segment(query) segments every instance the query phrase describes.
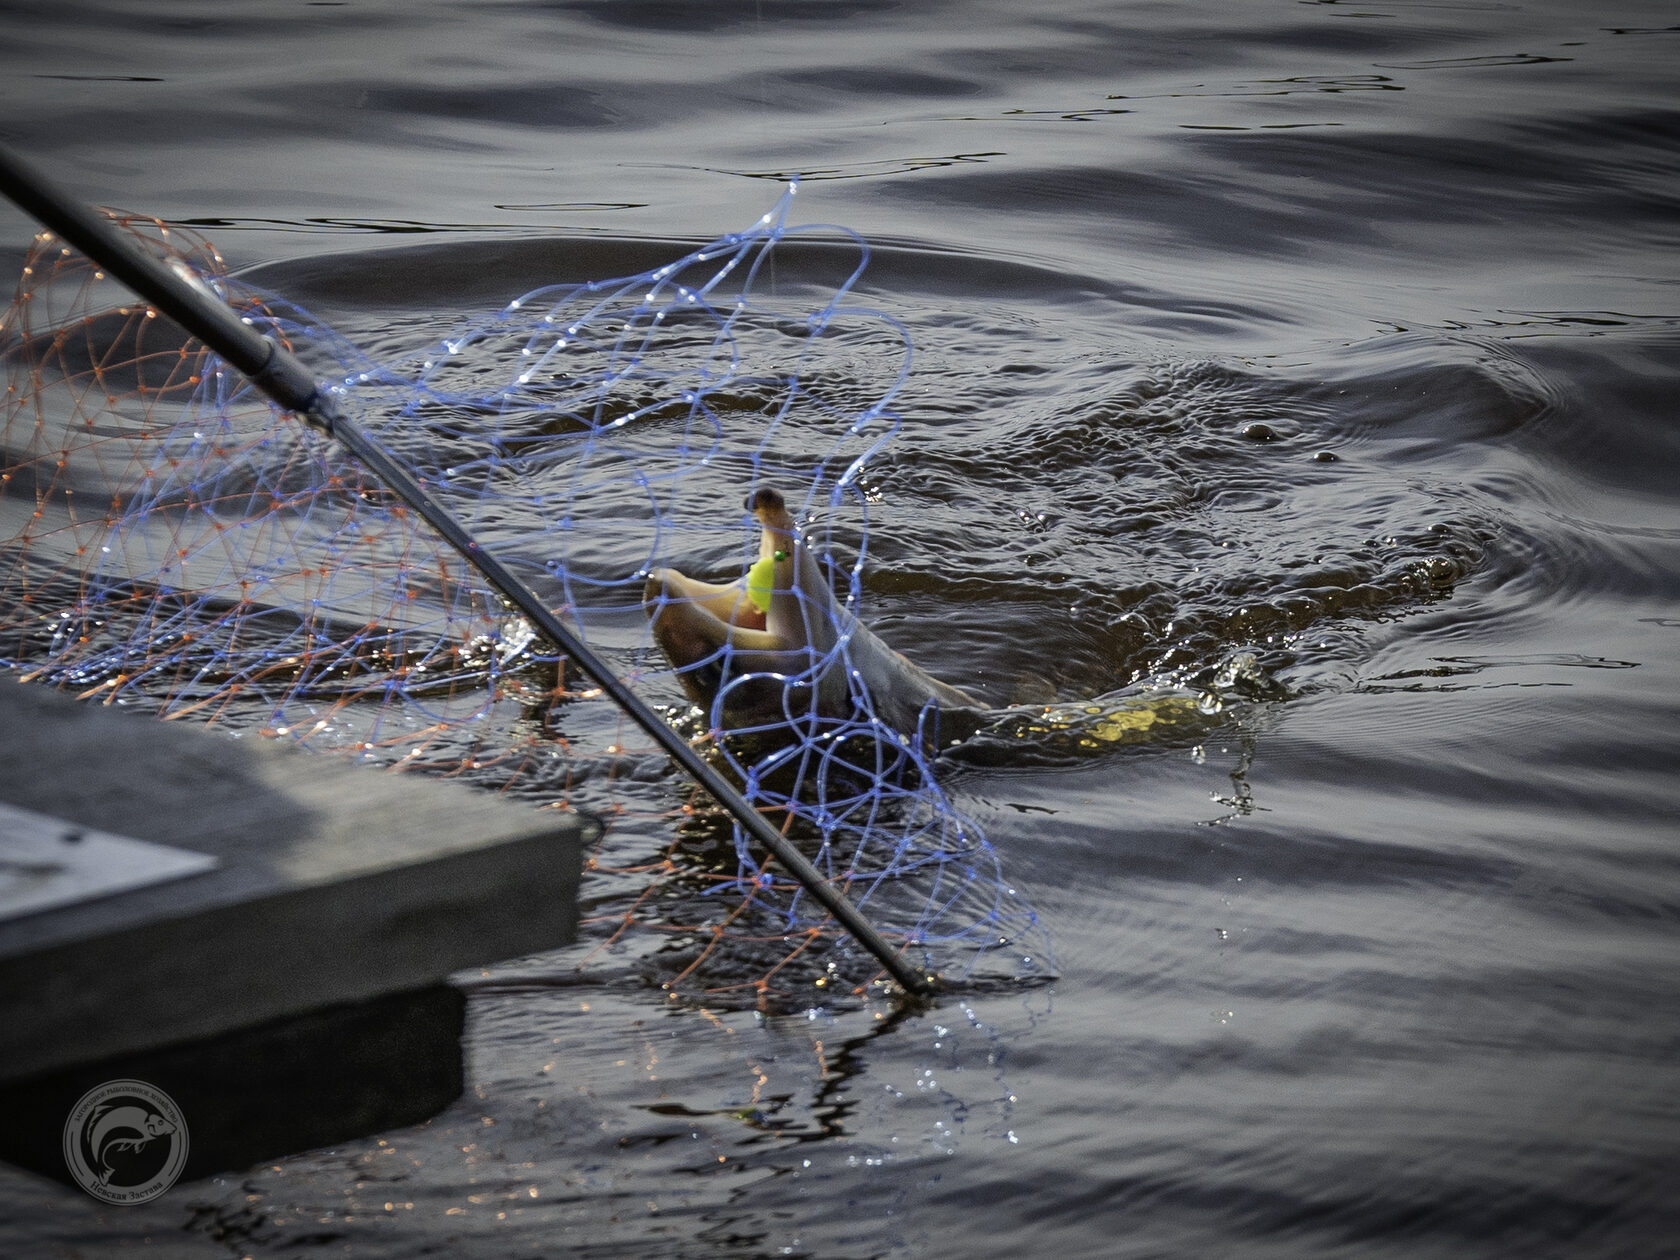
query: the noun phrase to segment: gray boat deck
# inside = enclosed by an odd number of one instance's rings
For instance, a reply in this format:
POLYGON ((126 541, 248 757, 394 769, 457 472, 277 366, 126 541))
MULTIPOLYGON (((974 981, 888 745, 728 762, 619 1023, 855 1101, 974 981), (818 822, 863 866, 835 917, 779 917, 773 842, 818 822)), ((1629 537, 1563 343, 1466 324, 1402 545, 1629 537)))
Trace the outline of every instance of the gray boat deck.
POLYGON ((335 1006, 426 988, 463 968, 552 948, 574 939, 581 850, 596 833, 591 820, 509 803, 459 785, 360 767, 252 737, 244 739, 85 703, 0 676, 0 802, 14 809, 0 811, 0 1082, 209 1038, 335 1006), (66 855, 80 845, 96 856, 54 864, 51 831, 59 827, 66 855), (125 846, 98 833, 169 847, 174 855, 125 846), (37 909, 7 915, 8 889, 18 910, 33 895, 37 909))

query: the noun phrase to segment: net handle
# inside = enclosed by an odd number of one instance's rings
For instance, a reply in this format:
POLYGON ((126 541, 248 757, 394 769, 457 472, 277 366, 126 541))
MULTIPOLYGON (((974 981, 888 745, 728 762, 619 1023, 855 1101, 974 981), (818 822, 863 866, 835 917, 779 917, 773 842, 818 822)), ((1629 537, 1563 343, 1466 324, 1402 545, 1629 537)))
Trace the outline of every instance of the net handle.
POLYGON ((560 621, 531 587, 488 551, 399 462, 337 408, 331 395, 289 351, 258 331, 188 273, 178 272, 121 232, 110 219, 79 202, 32 165, 0 145, 0 193, 211 348, 277 404, 341 444, 432 527, 593 682, 788 871, 873 956, 908 994, 926 997, 936 991, 933 977, 911 966, 809 860, 560 621))

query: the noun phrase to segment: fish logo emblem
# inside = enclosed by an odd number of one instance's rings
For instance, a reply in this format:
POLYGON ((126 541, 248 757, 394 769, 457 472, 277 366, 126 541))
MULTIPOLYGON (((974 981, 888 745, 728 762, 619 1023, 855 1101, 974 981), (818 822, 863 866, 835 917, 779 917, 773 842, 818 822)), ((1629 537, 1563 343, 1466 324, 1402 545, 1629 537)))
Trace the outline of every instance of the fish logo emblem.
POLYGON ((99 1086, 83 1095, 67 1117, 63 1134, 66 1165, 77 1183, 91 1196, 112 1204, 137 1204, 155 1198, 170 1188, 181 1175, 188 1154, 188 1134, 184 1116, 169 1094, 146 1082, 119 1079, 99 1086))

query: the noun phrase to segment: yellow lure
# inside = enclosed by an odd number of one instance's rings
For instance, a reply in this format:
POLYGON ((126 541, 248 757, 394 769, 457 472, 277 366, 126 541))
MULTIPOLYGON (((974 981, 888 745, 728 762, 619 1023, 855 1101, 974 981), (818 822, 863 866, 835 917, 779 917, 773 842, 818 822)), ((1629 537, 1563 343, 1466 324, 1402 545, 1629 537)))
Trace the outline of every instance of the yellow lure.
POLYGON ((778 551, 772 556, 764 556, 751 565, 747 573, 746 588, 749 599, 761 612, 768 613, 775 584, 774 579, 774 565, 776 561, 786 559, 787 552, 778 551))

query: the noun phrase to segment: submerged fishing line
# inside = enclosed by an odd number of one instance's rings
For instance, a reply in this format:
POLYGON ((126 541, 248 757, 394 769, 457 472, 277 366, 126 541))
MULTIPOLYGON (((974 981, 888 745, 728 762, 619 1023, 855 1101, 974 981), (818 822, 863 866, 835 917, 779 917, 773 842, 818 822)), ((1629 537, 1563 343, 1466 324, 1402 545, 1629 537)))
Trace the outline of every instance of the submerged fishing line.
MULTIPOLYGON (((647 974, 680 991, 799 995, 854 987, 876 970, 807 896, 720 824, 705 802, 686 802, 664 766, 440 537, 331 443, 263 400, 241 376, 47 233, 36 239, 5 326, 8 389, 0 449, 0 661, 21 675, 96 699, 293 739, 310 747, 457 776, 547 805, 668 821, 664 851, 628 857, 624 829, 596 855, 598 947, 632 956, 647 974)), ((798 706, 810 678, 788 677, 789 723, 723 740, 722 698, 708 714, 691 712, 650 640, 642 600, 647 573, 664 564, 725 581, 747 574, 758 540, 738 507, 745 488, 774 484, 803 505, 808 537, 845 607, 857 608, 869 512, 859 474, 900 426, 890 402, 910 371, 910 339, 898 321, 849 300, 868 255, 862 239, 835 227, 788 227, 793 188, 753 226, 636 276, 538 288, 422 350, 376 360, 299 307, 237 280, 203 239, 151 220, 123 223, 333 383, 336 404, 399 459, 474 537, 568 617, 583 639, 728 767, 754 805, 782 823, 875 925, 953 979, 1047 975, 1047 945, 1035 915, 1004 877, 996 852, 943 789, 931 749, 880 721, 862 690, 851 717, 819 719, 798 706)))

